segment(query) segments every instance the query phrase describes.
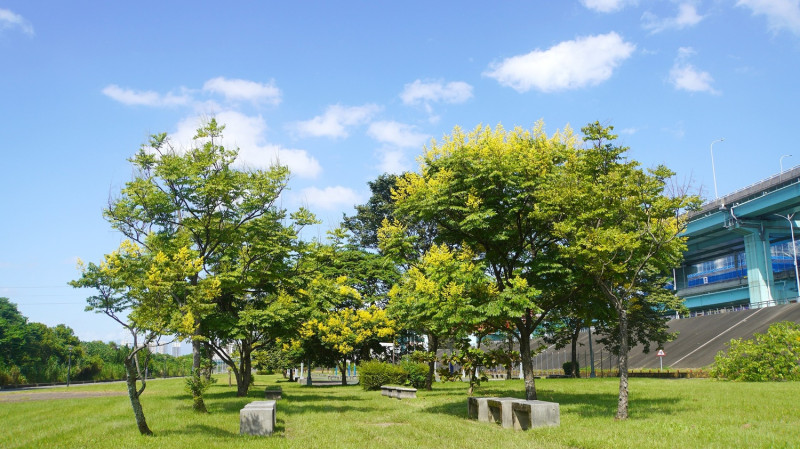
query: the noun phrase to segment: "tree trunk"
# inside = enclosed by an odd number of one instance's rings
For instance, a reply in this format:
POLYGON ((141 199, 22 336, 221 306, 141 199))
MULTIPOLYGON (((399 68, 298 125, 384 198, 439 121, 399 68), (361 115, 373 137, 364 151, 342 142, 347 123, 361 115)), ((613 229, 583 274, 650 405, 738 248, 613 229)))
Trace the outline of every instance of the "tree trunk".
POLYGON ((347 376, 346 367, 346 360, 342 360, 340 363, 341 379, 341 385, 346 387, 347 383, 346 376, 347 376))
POLYGON ((295 371, 294 368, 290 368, 289 371, 289 380, 290 382, 294 382, 295 380, 294 375, 295 371))
POLYGON ((428 339, 429 343, 428 352, 434 355, 428 362, 429 369, 426 375, 424 389, 430 391, 432 390, 432 385, 435 375, 436 355, 438 351, 439 343, 439 337, 432 334, 428 334, 428 339))
POLYGON ((628 330, 627 311, 624 306, 618 306, 619 326, 620 345, 619 360, 619 370, 620 380, 619 387, 618 408, 616 416, 616 420, 627 419, 628 417, 628 351, 628 330))
POLYGON ((571 341, 571 359, 572 367, 571 378, 580 378, 580 372, 578 368, 577 351, 577 343, 581 327, 578 325, 573 333, 571 341))
POLYGON ((251 346, 248 342, 242 341, 241 344, 241 349, 239 365, 237 376, 237 397, 246 397, 250 386, 252 377, 251 366, 251 355, 252 351, 251 346))
POLYGON ((526 400, 536 400, 537 396, 535 386, 535 381, 533 373, 533 360, 531 356, 530 339, 530 331, 522 328, 525 326, 518 326, 519 336, 519 341, 522 365, 524 377, 526 396, 526 400))
POLYGON ((142 435, 153 435, 152 431, 148 427, 139 398, 140 393, 137 389, 136 382, 138 377, 138 373, 133 358, 125 358, 124 363, 127 374, 127 382, 128 394, 135 417, 138 429, 142 435))
POLYGON ((511 358, 511 354, 513 350, 513 338, 510 334, 507 337, 509 361, 506 367, 506 379, 511 380, 513 376, 512 373, 513 366, 513 362, 511 358))

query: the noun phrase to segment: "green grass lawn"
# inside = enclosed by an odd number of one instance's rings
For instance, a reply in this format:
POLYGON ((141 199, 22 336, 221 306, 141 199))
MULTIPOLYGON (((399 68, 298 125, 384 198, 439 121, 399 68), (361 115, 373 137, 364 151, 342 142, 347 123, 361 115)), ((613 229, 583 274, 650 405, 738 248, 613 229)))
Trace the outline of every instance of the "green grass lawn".
MULTIPOLYGON (((60 392, 125 392, 123 383, 93 385, 0 394, 0 449, 52 447, 64 448, 320 448, 509 448, 761 448, 800 447, 800 383, 736 383, 702 379, 669 380, 637 378, 630 379, 630 420, 615 422, 618 379, 537 379, 539 399, 560 403, 561 426, 521 432, 467 419, 466 383, 436 384, 433 392, 419 391, 417 399, 399 400, 384 397, 378 392, 364 392, 358 386, 302 387, 274 376, 258 376, 248 398, 235 398, 235 387, 227 386, 227 375, 205 395, 210 414, 193 414, 189 395, 184 392, 182 379, 150 381, 141 401, 154 437, 139 436, 129 402, 126 395, 19 401, 21 397, 60 392), (277 432, 271 437, 239 436, 239 410, 250 401, 262 399, 265 386, 278 384, 283 387, 283 398, 277 402, 277 432)), ((479 396, 524 396, 521 380, 485 382, 475 393, 479 396)))

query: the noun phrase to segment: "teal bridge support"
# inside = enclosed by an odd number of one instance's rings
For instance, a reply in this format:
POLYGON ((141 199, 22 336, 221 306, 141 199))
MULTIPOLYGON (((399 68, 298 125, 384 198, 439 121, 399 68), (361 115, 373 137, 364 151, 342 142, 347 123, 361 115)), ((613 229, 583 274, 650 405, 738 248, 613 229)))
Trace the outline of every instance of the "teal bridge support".
POLYGON ((793 247, 792 234, 800 224, 800 170, 799 166, 708 203, 699 211, 690 213, 687 228, 684 234, 688 239, 683 264, 675 269, 674 280, 677 293, 689 309, 695 311, 723 308, 755 308, 797 301, 799 297, 795 258, 800 249, 793 247))

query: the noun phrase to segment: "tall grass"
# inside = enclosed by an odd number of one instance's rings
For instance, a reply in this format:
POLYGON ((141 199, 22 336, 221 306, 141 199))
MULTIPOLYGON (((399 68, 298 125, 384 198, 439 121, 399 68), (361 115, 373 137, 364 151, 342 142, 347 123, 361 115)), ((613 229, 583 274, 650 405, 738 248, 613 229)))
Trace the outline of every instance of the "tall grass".
MULTIPOLYGON (((284 381, 276 376, 258 376, 248 398, 235 398, 235 389, 225 376, 206 393, 209 414, 201 415, 191 411, 191 398, 184 392, 182 379, 151 380, 141 400, 154 437, 139 436, 127 396, 15 401, 19 397, 65 392, 105 391, 123 393, 124 383, 5 393, 0 393, 0 447, 5 448, 260 448, 517 448, 735 448, 799 447, 800 443, 800 383, 738 383, 701 379, 630 379, 631 417, 626 421, 614 421, 618 383, 617 379, 537 379, 539 398, 560 403, 561 419, 560 427, 518 432, 466 419, 466 383, 435 384, 433 392, 418 391, 418 399, 398 400, 381 396, 380 392, 364 392, 359 386, 306 387, 284 381), (239 436, 239 410, 250 401, 262 399, 264 387, 277 384, 282 386, 283 398, 277 402, 277 432, 271 437, 239 436)), ((524 389, 521 380, 484 382, 475 393, 479 396, 522 396, 524 389)))

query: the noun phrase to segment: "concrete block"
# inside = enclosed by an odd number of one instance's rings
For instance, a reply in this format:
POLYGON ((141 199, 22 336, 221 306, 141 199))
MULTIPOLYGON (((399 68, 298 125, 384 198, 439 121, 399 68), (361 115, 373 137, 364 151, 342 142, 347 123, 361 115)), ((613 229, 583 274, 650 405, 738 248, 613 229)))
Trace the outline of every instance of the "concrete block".
POLYGON ((513 428, 517 430, 527 430, 533 428, 548 426, 560 426, 560 411, 559 404, 550 402, 536 400, 524 401, 520 401, 512 402, 513 428))
POLYGON ((488 398, 487 403, 492 421, 500 423, 503 428, 513 428, 513 419, 512 404, 521 399, 505 397, 507 398, 488 398))
POLYGON ((481 422, 492 422, 487 402, 488 400, 494 398, 484 397, 468 397, 468 415, 469 419, 475 419, 481 422))
POLYGON ((265 390, 265 399, 272 400, 280 400, 282 397, 282 389, 279 387, 267 387, 265 390))
POLYGON ((240 411, 240 434, 268 436, 272 434, 274 430, 276 422, 276 400, 269 400, 267 401, 255 401, 248 404, 240 411))

